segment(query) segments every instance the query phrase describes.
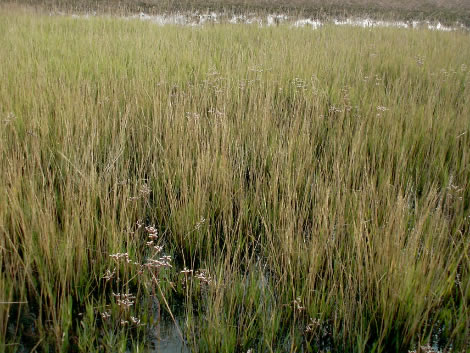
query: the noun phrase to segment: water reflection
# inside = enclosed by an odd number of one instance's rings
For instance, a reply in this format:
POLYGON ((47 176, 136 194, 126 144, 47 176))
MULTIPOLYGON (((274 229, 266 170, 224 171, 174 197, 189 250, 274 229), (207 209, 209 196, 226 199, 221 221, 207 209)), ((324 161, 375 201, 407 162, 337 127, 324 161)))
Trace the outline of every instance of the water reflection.
POLYGON ((149 339, 150 343, 148 352, 157 353, 189 353, 190 351, 187 345, 182 339, 174 322, 170 319, 171 320, 162 320, 160 324, 150 330, 149 335, 149 339))

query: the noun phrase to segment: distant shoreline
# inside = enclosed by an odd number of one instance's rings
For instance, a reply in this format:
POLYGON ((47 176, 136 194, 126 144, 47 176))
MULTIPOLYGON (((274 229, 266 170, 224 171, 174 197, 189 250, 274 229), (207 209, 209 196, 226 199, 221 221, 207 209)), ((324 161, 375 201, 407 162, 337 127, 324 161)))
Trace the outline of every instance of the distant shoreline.
POLYGON ((245 14, 264 17, 270 14, 284 14, 291 17, 315 19, 322 22, 335 20, 342 21, 352 18, 371 19, 375 21, 391 21, 410 22, 414 21, 440 23, 444 26, 450 27, 460 24, 470 28, 470 4, 465 4, 456 0, 444 2, 437 0, 420 1, 422 0, 410 1, 394 0, 384 4, 377 0, 351 0, 348 4, 344 4, 337 0, 328 0, 324 1, 314 0, 255 0, 251 1, 241 0, 181 0, 171 1, 143 0, 139 1, 125 0, 116 1, 106 0, 61 1, 57 0, 18 0, 7 3, 9 4, 32 7, 38 10, 53 11, 75 14, 84 14, 88 13, 128 15, 144 13, 150 15, 156 15, 195 12, 202 13, 214 12, 229 17, 245 14))
MULTIPOLYGON (((397 28, 414 30, 423 29, 448 32, 461 30, 470 32, 470 28, 460 23, 456 23, 451 26, 445 25, 438 21, 431 21, 427 20, 421 21, 378 20, 371 18, 367 18, 353 17, 341 19, 335 18, 324 20, 294 16, 289 16, 285 14, 276 14, 258 15, 253 13, 240 15, 229 15, 221 13, 212 12, 204 13, 196 11, 196 12, 165 13, 152 15, 144 13, 135 14, 118 17, 127 20, 139 20, 153 23, 160 26, 165 26, 169 25, 194 27, 198 26, 224 24, 243 25, 257 25, 261 27, 268 27, 272 26, 283 25, 295 28, 305 27, 315 29, 330 25, 341 26, 346 26, 366 28, 397 28)), ((74 13, 72 14, 59 12, 51 14, 62 16, 70 16, 74 18, 89 18, 97 16, 104 16, 96 12, 81 14, 74 13)), ((115 16, 113 15, 103 15, 105 16, 115 16)))

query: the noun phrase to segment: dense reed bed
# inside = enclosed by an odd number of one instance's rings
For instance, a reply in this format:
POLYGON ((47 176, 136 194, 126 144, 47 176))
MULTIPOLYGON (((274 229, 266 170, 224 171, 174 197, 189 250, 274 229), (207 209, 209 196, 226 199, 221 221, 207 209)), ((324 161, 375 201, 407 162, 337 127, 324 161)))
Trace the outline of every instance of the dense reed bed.
POLYGON ((441 33, 424 30, 368 29, 327 26, 317 30, 295 28, 224 25, 193 28, 156 26, 138 21, 104 18, 82 19, 43 16, 2 9, 0 17, 0 351, 145 351, 152 331, 158 330, 158 320, 176 318, 187 348, 196 352, 401 352, 431 345, 455 352, 469 350, 470 322, 470 208, 470 42, 468 33, 441 33))

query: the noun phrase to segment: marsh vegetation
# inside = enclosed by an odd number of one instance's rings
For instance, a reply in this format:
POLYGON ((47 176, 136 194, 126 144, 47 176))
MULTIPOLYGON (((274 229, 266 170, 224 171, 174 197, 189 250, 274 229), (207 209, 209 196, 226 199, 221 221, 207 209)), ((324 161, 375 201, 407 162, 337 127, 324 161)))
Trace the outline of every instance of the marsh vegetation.
POLYGON ((401 352, 431 345, 455 352, 468 350, 470 333, 470 42, 468 32, 442 32, 388 28, 371 29, 325 26, 320 29, 223 25, 192 28, 171 26, 160 27, 141 21, 99 17, 88 19, 48 16, 24 10, 1 8, 0 15, 0 351, 144 351, 160 320, 176 321, 186 349, 196 352, 401 352))

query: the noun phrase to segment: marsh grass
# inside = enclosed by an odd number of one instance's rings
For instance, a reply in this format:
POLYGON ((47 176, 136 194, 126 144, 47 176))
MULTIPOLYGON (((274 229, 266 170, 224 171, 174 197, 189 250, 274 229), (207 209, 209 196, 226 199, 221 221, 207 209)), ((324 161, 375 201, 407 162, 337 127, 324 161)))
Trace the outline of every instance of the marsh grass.
POLYGON ((437 331, 440 348, 456 351, 469 350, 470 322, 469 202, 470 158, 470 43, 468 33, 442 33, 420 30, 340 28, 326 25, 319 30, 227 25, 196 28, 160 27, 138 21, 106 18, 80 19, 46 16, 4 9, 0 11, 0 234, 0 352, 10 352, 36 348, 42 351, 142 351, 154 322, 144 298, 156 298, 162 312, 171 312, 183 304, 183 333, 188 347, 195 352, 273 352, 296 351, 401 352, 430 344, 437 331), (161 291, 153 292, 152 275, 139 275, 138 267, 116 262, 110 255, 124 252, 135 262, 143 263, 150 257, 146 227, 153 225, 173 266, 157 273, 161 291), (120 307, 112 293, 132 293, 137 300, 128 313, 147 326, 120 325, 120 307), (105 277, 115 269, 121 281, 108 282, 105 277))

